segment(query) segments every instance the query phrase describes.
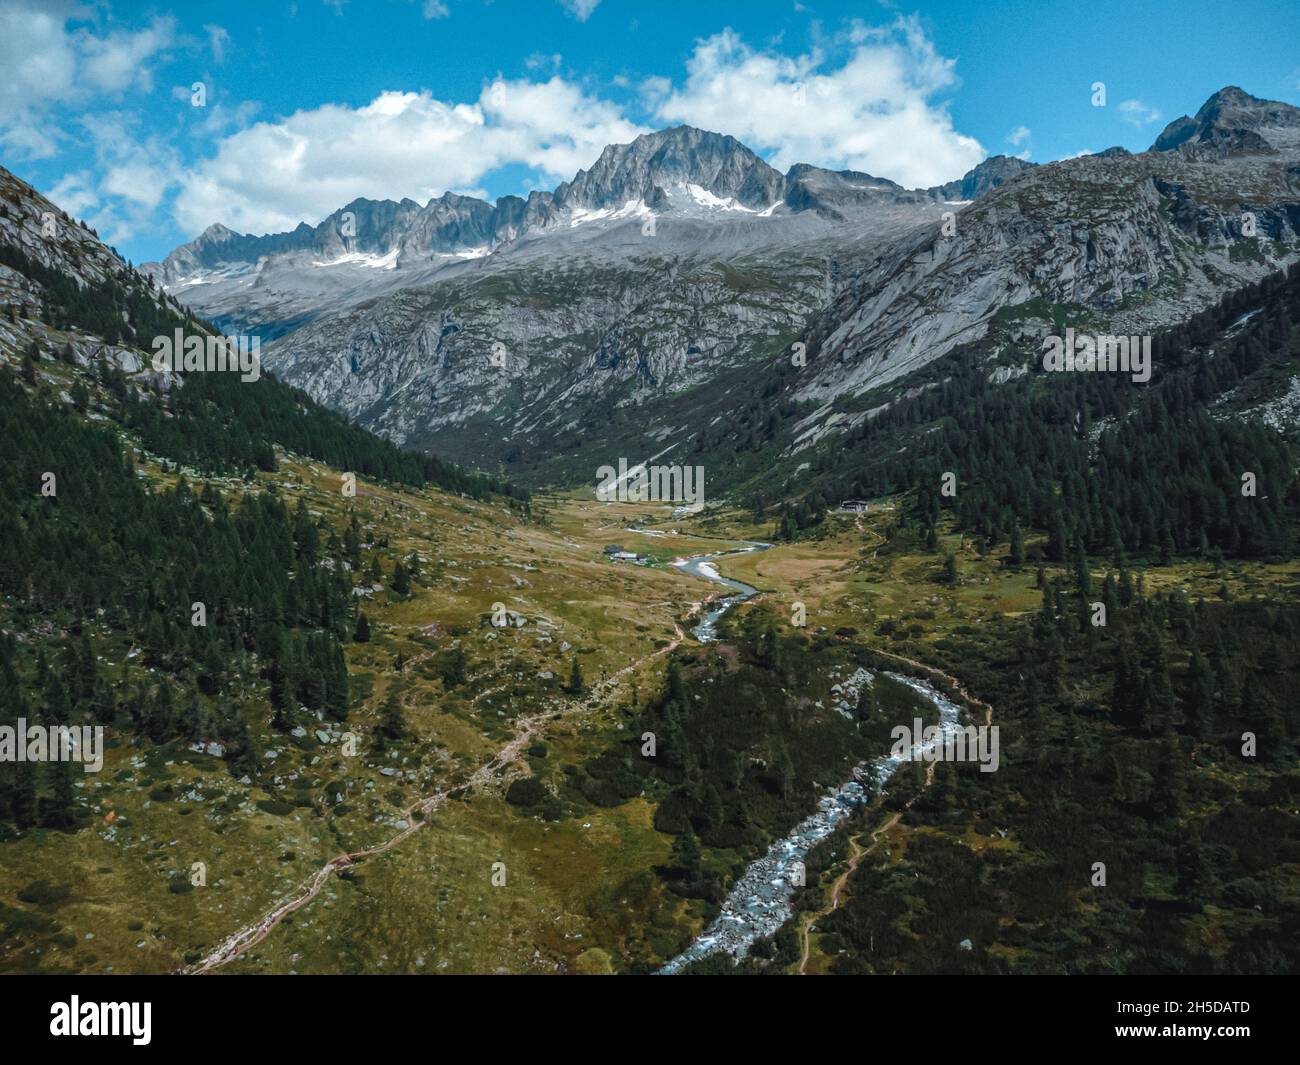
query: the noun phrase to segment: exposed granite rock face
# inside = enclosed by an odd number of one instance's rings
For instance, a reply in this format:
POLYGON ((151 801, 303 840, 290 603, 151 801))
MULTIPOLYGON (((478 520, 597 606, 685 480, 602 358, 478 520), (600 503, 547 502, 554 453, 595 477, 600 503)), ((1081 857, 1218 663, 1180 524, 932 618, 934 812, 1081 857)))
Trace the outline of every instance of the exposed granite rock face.
MULTIPOLYGON (((45 266, 61 270, 83 283, 101 281, 121 270, 124 264, 89 228, 64 213, 62 209, 4 168, 0 168, 0 242, 19 249, 31 258, 45 266)), ((15 271, 9 273, 13 286, 30 286, 25 279, 15 271)))
POLYGON ((1101 317, 1118 333, 1148 333, 1206 307, 1230 289, 1255 280, 1295 259, 1300 249, 1300 147, 1281 136, 1258 152, 1206 153, 1158 152, 1085 156, 1026 170, 961 211, 949 236, 938 225, 911 235, 865 264, 809 328, 809 350, 817 355, 801 397, 827 401, 842 393, 860 393, 919 368, 962 343, 986 335, 999 311, 1032 300, 1071 305, 1101 317))
POLYGON ((825 303, 829 286, 827 262, 810 256, 799 263, 752 260, 733 263, 687 262, 648 255, 631 263, 533 265, 414 289, 319 320, 278 341, 269 354, 271 369, 328 403, 401 442, 421 442, 429 431, 487 417, 499 423, 501 436, 569 425, 580 402, 605 396, 612 405, 662 399, 710 379, 723 365, 736 365, 783 334, 795 334, 812 309, 825 303))
POLYGON ((596 209, 621 206, 631 200, 651 201, 658 190, 693 184, 724 200, 733 199, 742 206, 759 211, 772 206, 782 198, 784 182, 782 175, 734 138, 683 125, 638 137, 628 145, 608 145, 590 170, 579 171, 572 182, 560 185, 554 198, 561 207, 596 209))
POLYGON ((693 186, 710 195, 756 211, 771 207, 781 199, 785 178, 734 138, 683 126, 639 137, 630 144, 607 146, 593 166, 552 192, 532 192, 526 200, 515 196, 502 197, 496 204, 448 192, 422 207, 414 201, 355 200, 312 227, 303 222, 290 232, 257 236, 236 233, 219 223, 208 227, 199 237, 172 251, 162 263, 145 265, 161 280, 172 287, 211 273, 247 273, 266 257, 299 254, 330 260, 346 255, 384 257, 398 250, 403 266, 431 256, 474 250, 484 252, 531 232, 558 226, 576 211, 598 211, 640 201, 653 209, 667 207, 671 190, 693 186))
POLYGON ((354 202, 357 235, 347 244, 339 211, 318 225, 259 239, 212 228, 157 269, 182 297, 226 328, 261 332, 267 368, 370 427, 414 446, 476 432, 482 451, 454 456, 491 465, 517 447, 579 446, 583 420, 622 409, 653 410, 663 439, 686 439, 750 398, 714 387, 751 363, 766 363, 794 342, 806 343, 809 360, 794 396, 819 405, 800 428, 807 442, 854 424, 864 414, 834 412, 832 401, 886 384, 1001 326, 1021 303, 1064 305, 1124 333, 1152 333, 1296 258, 1300 243, 1300 110, 1228 88, 1164 131, 1153 150, 1135 156, 1120 148, 1040 166, 1003 156, 988 159, 958 181, 918 191, 867 174, 798 164, 783 176, 733 138, 680 126, 605 149, 594 165, 554 191, 485 202, 449 194, 427 204, 354 202), (220 271, 195 279, 189 269, 220 271))
POLYGON ((1153 144, 1152 151, 1177 151, 1192 158, 1211 159, 1243 154, 1268 154, 1300 147, 1300 109, 1282 102, 1261 100, 1236 87, 1226 87, 1209 98, 1193 117, 1184 116, 1169 124, 1153 144))
MULTIPOLYGON (((95 233, 6 169, 0 166, 0 245, 19 249, 31 259, 83 284, 99 284, 111 277, 126 288, 162 301, 147 278, 136 274, 114 251, 102 243, 95 233)), ((76 327, 54 330, 40 319, 38 311, 45 297, 41 283, 5 265, 0 265, 0 366, 19 363, 32 343, 36 343, 46 358, 55 356, 84 368, 107 361, 131 377, 128 384, 138 392, 147 389, 166 391, 180 379, 152 369, 144 353, 123 344, 109 343, 76 327), (11 319, 2 309, 11 305, 16 310, 11 319)), ((37 372, 45 374, 42 363, 37 372)))
POLYGON ((961 179, 929 190, 933 195, 945 200, 975 200, 1036 165, 1015 157, 1000 155, 985 160, 961 179))

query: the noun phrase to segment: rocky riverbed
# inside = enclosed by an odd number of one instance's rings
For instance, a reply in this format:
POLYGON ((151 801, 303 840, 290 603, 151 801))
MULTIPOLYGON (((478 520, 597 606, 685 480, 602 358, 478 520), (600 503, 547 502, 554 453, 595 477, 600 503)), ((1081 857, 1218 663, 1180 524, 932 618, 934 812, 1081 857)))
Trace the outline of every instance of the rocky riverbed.
MULTIPOLYGON (((803 864, 810 850, 826 838, 860 806, 880 790, 905 761, 919 759, 929 747, 915 743, 908 759, 900 755, 886 755, 855 766, 851 779, 822 797, 815 812, 798 824, 790 834, 772 844, 766 853, 748 867, 722 903, 721 913, 686 951, 669 961, 660 971, 664 976, 677 973, 690 964, 723 950, 737 959, 745 955, 756 940, 773 935, 793 914, 793 899, 796 883, 802 880, 803 864)), ((959 728, 960 708, 927 683, 901 674, 889 673, 890 677, 914 689, 937 709, 941 735, 928 746, 941 742, 944 734, 959 728)))

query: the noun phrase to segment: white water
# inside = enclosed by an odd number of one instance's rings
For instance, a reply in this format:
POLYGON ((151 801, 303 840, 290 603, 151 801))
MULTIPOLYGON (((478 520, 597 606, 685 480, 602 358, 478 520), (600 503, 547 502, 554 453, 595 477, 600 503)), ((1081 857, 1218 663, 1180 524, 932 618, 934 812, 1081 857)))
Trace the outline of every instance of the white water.
POLYGON ((720 601, 706 613, 692 631, 699 642, 710 642, 716 639, 716 622, 732 607, 758 594, 758 589, 745 583, 724 577, 717 570, 715 564, 719 559, 771 548, 770 544, 754 541, 739 541, 747 546, 733 550, 675 560, 673 565, 684 572, 722 585, 738 593, 720 601))
POLYGON ((661 967, 660 974, 673 975, 686 966, 721 951, 742 958, 757 939, 772 935, 793 916, 794 866, 805 861, 809 851, 828 836, 864 802, 881 789, 905 761, 916 761, 959 728, 960 708, 927 683, 904 675, 888 672, 890 677, 912 688, 929 701, 939 712, 939 735, 928 745, 914 744, 908 758, 892 754, 859 764, 854 770, 852 779, 820 799, 817 811, 801 822, 789 835, 771 845, 765 855, 751 864, 737 881, 723 903, 719 915, 690 947, 661 967))
MULTIPOLYGON (((826 838, 859 806, 879 791, 905 761, 917 761, 960 728, 960 708, 926 682, 893 672, 885 674, 913 689, 938 710, 939 735, 929 744, 914 743, 909 757, 889 754, 855 766, 851 779, 821 798, 817 809, 745 870, 725 899, 718 916, 688 949, 666 963, 659 972, 664 975, 674 975, 686 966, 721 951, 738 958, 745 955, 756 940, 772 935, 793 916, 794 874, 796 864, 803 864, 809 851, 826 838)), ((769 548, 770 544, 744 540, 745 548, 676 560, 673 565, 692 575, 721 584, 736 591, 705 614, 693 631, 700 643, 716 639, 716 622, 732 607, 759 593, 757 588, 721 576, 713 564, 721 558, 769 548)))

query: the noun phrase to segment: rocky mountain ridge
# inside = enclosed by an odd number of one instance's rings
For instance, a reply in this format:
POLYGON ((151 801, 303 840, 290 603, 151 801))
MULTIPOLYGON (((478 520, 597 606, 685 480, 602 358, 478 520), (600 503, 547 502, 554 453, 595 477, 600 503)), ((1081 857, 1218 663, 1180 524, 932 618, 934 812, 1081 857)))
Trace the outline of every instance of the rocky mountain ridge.
POLYGON ((951 234, 935 227, 866 266, 810 326, 810 347, 818 352, 818 367, 800 394, 823 401, 877 387, 923 366, 960 344, 987 335, 997 317, 1031 301, 1093 314, 1118 333, 1146 333, 1203 309, 1229 289, 1252 282, 1294 260, 1300 250, 1300 139, 1291 135, 1300 125, 1300 109, 1226 88, 1200 108, 1193 132, 1178 119, 1146 154, 1103 154, 1056 162, 1025 171, 961 211, 951 234))
POLYGON ((925 190, 907 190, 891 181, 852 171, 834 171, 799 163, 783 175, 734 138, 681 125, 639 137, 627 145, 608 145, 594 164, 551 192, 534 191, 526 198, 504 195, 494 203, 449 192, 422 205, 412 200, 353 200, 312 227, 304 222, 291 231, 260 236, 236 233, 218 222, 159 262, 143 266, 171 289, 202 284, 222 275, 254 270, 271 258, 310 254, 316 267, 356 263, 392 269, 417 268, 432 259, 481 257, 528 234, 570 226, 662 214, 707 216, 721 213, 786 214, 809 210, 839 221, 853 209, 889 197, 917 203, 977 196, 1032 165, 1003 155, 990 158, 957 181, 925 190))
POLYGON ((992 358, 1064 314, 1103 323, 1109 331, 1146 333, 1194 313, 1230 290, 1293 262, 1300 247, 1300 110, 1228 87, 1211 97, 1193 118, 1176 120, 1144 154, 1117 149, 1039 166, 996 156, 956 183, 909 191, 883 178, 800 165, 781 175, 734 139, 681 126, 606 149, 594 165, 554 191, 490 205, 462 198, 369 207, 362 228, 377 235, 359 251, 312 230, 320 251, 273 254, 226 281, 186 286, 183 297, 216 319, 282 335, 268 350, 267 365, 317 398, 402 443, 448 449, 460 460, 492 465, 528 449, 582 448, 582 426, 626 419, 629 439, 682 442, 709 430, 739 398, 717 387, 804 344, 808 360, 791 385, 791 402, 806 406, 801 441, 853 425, 870 407, 854 400, 914 373, 965 342, 987 337, 992 358), (302 262, 329 252, 351 260, 325 270, 302 262), (717 391, 702 409, 691 396, 717 391))

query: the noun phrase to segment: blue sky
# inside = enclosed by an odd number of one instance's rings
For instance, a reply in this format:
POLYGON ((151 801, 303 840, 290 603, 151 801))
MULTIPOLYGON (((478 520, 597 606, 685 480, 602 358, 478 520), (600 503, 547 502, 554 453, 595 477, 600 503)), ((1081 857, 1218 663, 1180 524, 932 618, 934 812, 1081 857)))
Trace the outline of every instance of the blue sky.
POLYGON ((783 169, 795 161, 865 170, 913 186, 949 181, 989 154, 1023 154, 1037 163, 1116 145, 1143 150, 1170 119, 1194 111, 1214 90, 1233 83, 1259 96, 1300 104, 1300 4, 1285 1, 1165 4, 1124 2, 848 3, 812 0, 661 0, 296 0, 79 3, 69 0, 0 0, 0 162, 81 217, 135 262, 158 257, 214 221, 258 233, 315 221, 357 196, 426 199, 448 189, 491 197, 552 186, 595 159, 602 145, 680 121, 733 134, 783 169), (1106 107, 1092 106, 1092 84, 1106 85, 1106 107))

